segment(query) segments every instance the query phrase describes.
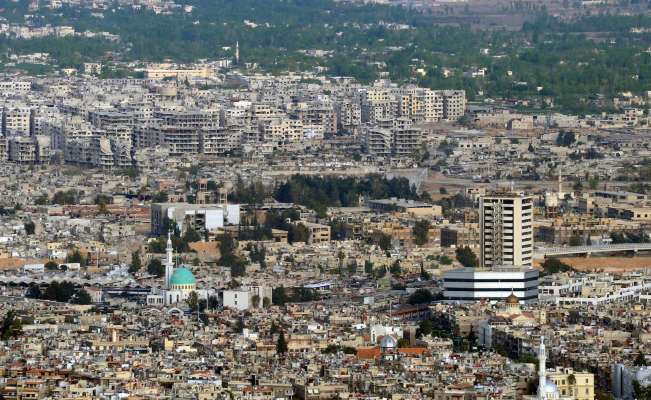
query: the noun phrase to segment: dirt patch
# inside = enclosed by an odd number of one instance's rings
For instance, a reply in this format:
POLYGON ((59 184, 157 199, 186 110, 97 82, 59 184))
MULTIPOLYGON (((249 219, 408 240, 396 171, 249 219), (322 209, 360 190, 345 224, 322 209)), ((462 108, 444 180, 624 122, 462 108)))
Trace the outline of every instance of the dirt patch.
POLYGON ((623 272, 646 269, 651 269, 651 257, 598 257, 580 258, 566 257, 559 260, 577 271, 586 272, 602 271, 607 272, 623 272))

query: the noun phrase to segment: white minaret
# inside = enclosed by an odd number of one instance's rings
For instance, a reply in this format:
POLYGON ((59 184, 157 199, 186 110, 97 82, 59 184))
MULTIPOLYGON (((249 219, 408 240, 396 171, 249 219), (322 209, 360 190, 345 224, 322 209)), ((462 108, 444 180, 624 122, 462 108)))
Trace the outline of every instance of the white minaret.
POLYGON ((239 65, 240 60, 239 45, 239 41, 236 41, 235 59, 235 60, 236 65, 239 65))
POLYGON ((545 396, 546 376, 546 351, 544 341, 544 336, 541 336, 538 356, 539 360, 539 376, 538 399, 540 400, 544 400, 545 396))
POLYGON ((164 281, 165 288, 169 289, 170 285, 170 280, 174 271, 173 254, 173 249, 171 237, 171 229, 168 233, 168 238, 166 250, 165 273, 165 283, 164 281))

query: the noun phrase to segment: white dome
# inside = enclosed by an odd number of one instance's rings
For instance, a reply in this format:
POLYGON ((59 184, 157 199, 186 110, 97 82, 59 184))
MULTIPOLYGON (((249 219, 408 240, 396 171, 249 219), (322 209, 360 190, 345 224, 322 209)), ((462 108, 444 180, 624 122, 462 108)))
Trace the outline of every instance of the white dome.
POLYGON ((547 379, 545 386, 545 392, 548 393, 556 393, 558 390, 557 386, 552 382, 548 380, 547 379))
POLYGON ((380 347, 386 349, 391 348, 395 348, 397 347, 397 343, 396 339, 389 335, 386 335, 381 339, 380 343, 380 347))

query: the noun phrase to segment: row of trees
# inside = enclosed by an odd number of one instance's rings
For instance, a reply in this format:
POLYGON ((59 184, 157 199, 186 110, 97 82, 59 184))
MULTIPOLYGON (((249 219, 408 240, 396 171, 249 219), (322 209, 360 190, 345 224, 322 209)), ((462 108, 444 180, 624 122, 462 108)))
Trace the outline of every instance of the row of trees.
POLYGON ((357 206, 362 196, 374 199, 397 197, 420 200, 430 200, 427 194, 420 195, 414 186, 410 185, 409 180, 405 178, 397 178, 387 179, 377 175, 373 175, 362 178, 310 176, 302 175, 294 175, 275 189, 275 199, 281 202, 296 203, 310 208, 323 215, 327 207, 344 207, 357 206))
POLYGON ((286 288, 282 285, 272 290, 272 304, 281 306, 287 303, 294 303, 314 301, 320 298, 314 289, 310 289, 302 287, 290 288, 286 288))
POLYGON ((86 305, 91 304, 92 300, 88 292, 84 288, 77 289, 73 283, 66 281, 61 282, 53 281, 43 291, 39 285, 34 284, 30 285, 26 293, 26 297, 34 299, 51 300, 61 302, 67 302, 86 305))

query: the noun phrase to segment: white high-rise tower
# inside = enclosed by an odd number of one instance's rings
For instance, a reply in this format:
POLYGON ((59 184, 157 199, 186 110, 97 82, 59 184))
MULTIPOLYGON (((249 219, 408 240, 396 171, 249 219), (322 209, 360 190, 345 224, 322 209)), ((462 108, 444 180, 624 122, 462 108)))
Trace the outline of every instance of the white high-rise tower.
POLYGON ((539 363, 539 371, 538 369, 539 376, 538 399, 541 400, 545 399, 546 395, 546 350, 544 342, 544 336, 541 336, 539 349, 538 353, 539 363))
POLYGON ((237 65, 239 65, 240 59, 239 45, 239 41, 236 41, 235 59, 236 66, 237 65))
POLYGON ((171 237, 171 229, 168 233, 168 238, 166 250, 165 273, 165 288, 169 289, 170 285, 170 280, 174 271, 173 254, 173 249, 171 237))

